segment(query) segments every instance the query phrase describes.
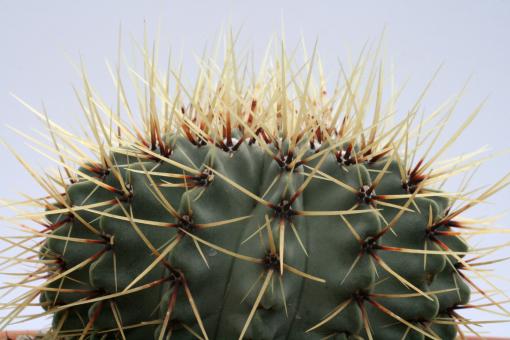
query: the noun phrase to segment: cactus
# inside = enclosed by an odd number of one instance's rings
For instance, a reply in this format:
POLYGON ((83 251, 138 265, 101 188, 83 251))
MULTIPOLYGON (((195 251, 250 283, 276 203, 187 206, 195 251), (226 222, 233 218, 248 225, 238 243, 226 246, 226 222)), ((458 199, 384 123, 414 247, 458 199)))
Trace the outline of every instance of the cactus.
POLYGON ((89 126, 88 139, 72 133, 29 106, 49 126, 47 140, 38 140, 23 133, 34 145, 34 149, 60 166, 60 172, 43 176, 14 152, 48 196, 28 200, 40 210, 35 213, 21 212, 17 218, 30 219, 40 227, 22 225, 23 238, 7 241, 20 252, 11 260, 31 263, 36 269, 14 285, 26 291, 9 302, 10 311, 1 323, 2 329, 16 320, 53 315, 48 338, 77 339, 451 339, 473 329, 460 312, 478 306, 468 303, 472 292, 483 296, 489 305, 508 315, 493 295, 479 288, 476 279, 497 290, 474 266, 493 263, 482 259, 495 249, 486 247, 486 253, 474 252, 460 233, 481 223, 458 216, 509 184, 508 176, 469 199, 467 192, 451 193, 440 190, 437 185, 454 174, 468 172, 480 164, 478 152, 439 163, 440 157, 474 118, 478 107, 435 153, 431 152, 438 137, 448 132, 444 127, 455 103, 433 112, 429 117, 419 118, 420 99, 399 121, 393 111, 397 93, 385 94, 383 67, 377 54, 361 56, 348 75, 342 68, 339 83, 329 94, 316 52, 298 69, 283 48, 273 67, 262 67, 261 74, 246 82, 246 65, 238 61, 230 42, 221 68, 206 58, 194 88, 186 88, 176 70, 159 76, 155 58, 144 51, 144 73, 136 78, 138 106, 131 104, 119 71, 114 78, 118 96, 116 110, 100 99, 91 87, 83 70, 84 94, 79 99, 89 126), (20 314, 28 304, 40 305, 45 311, 29 317, 20 314), (35 239, 38 249, 27 246, 35 239))

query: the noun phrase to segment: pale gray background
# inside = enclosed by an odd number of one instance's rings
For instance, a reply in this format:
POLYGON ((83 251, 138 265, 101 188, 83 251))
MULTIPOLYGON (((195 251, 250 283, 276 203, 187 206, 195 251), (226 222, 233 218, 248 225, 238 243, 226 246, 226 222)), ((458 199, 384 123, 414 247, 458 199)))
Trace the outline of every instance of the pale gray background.
MULTIPOLYGON (((387 30, 386 41, 388 60, 395 63, 397 85, 410 77, 410 81, 398 107, 404 113, 440 63, 444 61, 445 65, 423 106, 430 110, 460 89, 469 75, 473 75, 472 81, 452 123, 452 129, 486 96, 490 98, 481 115, 448 154, 452 155, 473 150, 487 143, 494 151, 509 148, 510 54, 509 40, 510 28, 510 1, 465 0, 451 1, 265 1, 112 1, 98 0, 76 1, 52 1, 0 0, 0 135, 40 168, 48 168, 49 162, 33 155, 23 144, 23 140, 9 131, 4 124, 28 130, 42 126, 26 109, 8 95, 12 91, 40 109, 43 100, 51 117, 66 124, 74 123, 73 115, 80 111, 70 85, 80 83, 70 61, 77 62, 82 55, 95 87, 114 104, 114 92, 105 64, 105 59, 115 60, 119 24, 122 24, 125 39, 131 33, 137 41, 141 40, 145 20, 151 38, 160 24, 162 48, 172 47, 184 56, 184 69, 192 74, 195 67, 193 53, 200 54, 205 43, 211 44, 221 26, 230 23, 237 29, 243 25, 242 46, 252 46, 257 52, 264 48, 272 34, 279 31, 283 15, 288 44, 294 47, 302 33, 311 49, 317 36, 326 70, 337 70, 336 57, 347 58, 349 50, 357 53, 366 41, 375 41, 385 26, 387 30)), ((19 198, 18 191, 40 196, 41 191, 5 149, 0 148, 0 198, 19 198)), ((476 175, 473 187, 489 183, 510 170, 509 157, 501 157, 484 165, 476 175)), ((510 188, 491 200, 494 204, 472 211, 471 216, 501 212, 509 208, 510 188)), ((487 325, 492 334, 503 335, 510 333, 509 324, 487 325)), ((507 264, 498 265, 498 274, 510 276, 507 264)), ((42 328, 48 323, 34 322, 20 327, 42 328)), ((510 239, 504 236, 491 236, 489 242, 510 239)), ((506 215, 499 224, 508 225, 510 218, 506 215)), ((498 281, 499 286, 510 288, 506 281, 498 281)), ((0 215, 11 214, 5 209, 0 208, 0 215)), ((475 315, 476 319, 499 318, 475 315)), ((9 233, 4 227, 0 233, 9 233)))

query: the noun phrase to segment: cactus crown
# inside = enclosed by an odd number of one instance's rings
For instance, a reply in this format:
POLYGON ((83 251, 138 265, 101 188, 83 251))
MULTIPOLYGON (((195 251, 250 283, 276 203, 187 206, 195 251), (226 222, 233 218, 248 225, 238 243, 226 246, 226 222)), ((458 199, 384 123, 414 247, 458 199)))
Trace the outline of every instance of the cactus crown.
POLYGON ((448 103, 425 118, 419 114, 423 93, 404 117, 397 117, 394 103, 401 92, 387 93, 383 66, 378 53, 360 55, 349 73, 341 67, 335 87, 329 92, 316 49, 298 66, 285 47, 275 49, 275 59, 267 59, 255 75, 245 57, 236 54, 232 37, 227 39, 222 65, 204 57, 194 86, 185 87, 179 71, 170 67, 161 76, 154 53, 144 48, 144 73, 133 72, 138 106, 130 102, 119 70, 113 74, 118 97, 114 108, 94 92, 83 70, 84 91, 79 100, 88 124, 88 138, 76 135, 22 101, 48 125, 48 134, 42 141, 20 132, 33 143, 34 149, 60 166, 56 174, 41 174, 13 151, 47 195, 11 205, 19 210, 30 204, 42 212, 21 212, 13 220, 31 219, 36 225, 20 224, 21 238, 5 241, 20 251, 7 263, 27 263, 35 268, 12 286, 26 289, 8 304, 9 311, 0 324, 2 328, 16 321, 54 315, 49 337, 72 339, 189 339, 284 339, 453 339, 458 332, 475 331, 459 310, 478 306, 468 304, 471 290, 489 301, 479 307, 491 306, 508 315, 492 294, 485 293, 476 282, 499 290, 476 269, 495 248, 477 252, 467 246, 461 233, 484 222, 458 216, 509 184, 509 176, 469 198, 463 186, 460 193, 442 192, 438 186, 451 176, 476 168, 478 151, 443 162, 438 160, 477 114, 478 107, 456 131, 444 128, 456 103, 448 103), (22 316, 24 308, 35 303, 46 310, 36 315, 22 316), (436 140, 447 133, 445 146, 435 148, 436 140))

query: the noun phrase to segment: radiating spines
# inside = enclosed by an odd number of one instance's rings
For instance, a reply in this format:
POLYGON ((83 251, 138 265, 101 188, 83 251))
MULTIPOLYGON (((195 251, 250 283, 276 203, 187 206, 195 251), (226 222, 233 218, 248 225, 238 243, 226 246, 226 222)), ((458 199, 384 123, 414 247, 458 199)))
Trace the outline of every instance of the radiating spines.
MULTIPOLYGON (((283 45, 278 47, 276 61, 264 64, 259 74, 248 82, 245 59, 236 57, 233 37, 228 37, 224 60, 219 64, 209 58, 202 58, 196 84, 189 89, 181 72, 171 68, 158 75, 155 54, 142 47, 144 71, 129 70, 135 81, 136 104, 129 101, 120 68, 112 72, 118 97, 115 110, 91 86, 82 66, 84 91, 79 98, 88 126, 87 138, 72 133, 23 101, 48 127, 48 134, 35 138, 20 130, 16 131, 34 145, 34 150, 59 166, 61 170, 43 175, 15 154, 47 194, 12 206, 42 229, 29 229, 27 238, 8 244, 19 246, 19 258, 7 258, 3 264, 20 262, 39 265, 27 278, 7 287, 26 286, 30 293, 12 301, 12 311, 0 326, 11 323, 36 296, 41 294, 41 306, 55 313, 52 333, 58 337, 87 338, 267 338, 320 339, 452 338, 464 328, 472 332, 471 322, 461 316, 462 308, 488 308, 488 304, 468 305, 471 290, 488 301, 502 315, 509 314, 491 293, 481 288, 478 279, 497 289, 478 268, 482 264, 463 239, 463 234, 491 232, 491 228, 472 229, 477 222, 463 220, 461 215, 510 183, 508 175, 473 198, 463 185, 457 194, 440 191, 442 181, 482 164, 478 151, 446 161, 437 162, 476 115, 478 107, 456 131, 445 127, 458 98, 419 119, 419 108, 429 84, 406 115, 398 120, 394 102, 401 92, 388 93, 384 85, 385 68, 375 55, 360 54, 349 73, 343 66, 335 88, 328 90, 316 51, 297 68, 283 45), (38 260, 26 243, 33 240, 41 245, 38 260), (18 208, 29 205, 48 212, 36 214, 18 208), (434 144, 445 134, 448 142, 438 148, 434 144), (47 279, 39 286, 32 286, 37 278, 47 279)), ((481 254, 486 255, 500 248, 494 247, 481 254)))

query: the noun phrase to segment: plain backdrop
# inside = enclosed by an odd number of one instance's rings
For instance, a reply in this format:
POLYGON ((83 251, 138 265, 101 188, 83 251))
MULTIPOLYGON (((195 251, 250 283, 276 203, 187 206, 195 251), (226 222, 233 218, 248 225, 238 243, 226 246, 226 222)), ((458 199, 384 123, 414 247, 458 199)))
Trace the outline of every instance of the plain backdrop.
MULTIPOLYGON (((34 129, 42 129, 42 124, 8 93, 13 92, 39 109, 44 104, 51 118, 67 126, 73 125, 80 108, 73 94, 72 84, 80 86, 79 77, 72 65, 82 59, 88 70, 95 88, 114 105, 115 93, 104 60, 115 60, 120 25, 128 54, 132 53, 129 40, 141 41, 146 26, 149 38, 154 37, 159 26, 161 48, 171 47, 182 58, 185 78, 196 70, 195 55, 200 54, 206 44, 211 45, 220 29, 230 23, 234 29, 241 29, 241 45, 260 53, 274 33, 279 33, 283 20, 288 44, 294 47, 302 36, 311 50, 317 38, 325 70, 338 71, 337 58, 346 59, 353 53, 358 53, 365 43, 376 41, 385 27, 387 61, 394 65, 396 84, 400 85, 409 80, 397 108, 404 114, 440 64, 444 65, 423 105, 424 112, 429 112, 443 101, 456 93, 471 75, 471 81, 451 123, 452 128, 445 130, 446 138, 486 96, 488 101, 478 118, 446 155, 451 156, 471 151, 488 144, 493 151, 510 148, 510 1, 501 0, 357 1, 226 1, 98 0, 52 1, 0 0, 0 137, 6 140, 41 171, 54 167, 49 161, 37 156, 26 147, 22 138, 11 132, 5 125, 11 125, 29 133, 34 129)), ((21 192, 40 197, 42 191, 5 148, 0 146, 0 197, 6 199, 22 199, 21 192)), ((473 178, 473 188, 489 184, 510 170, 509 156, 502 156, 483 165, 473 178)), ((510 207, 510 188, 491 198, 490 203, 470 211, 466 216, 479 217, 503 212, 510 207)), ((485 331, 498 335, 510 334, 510 327, 507 323, 486 324, 485 331)), ((48 320, 38 320, 12 328, 43 328, 49 325, 48 320)), ((501 243, 510 239, 503 234, 486 237, 481 244, 501 243)), ((501 316, 472 313, 474 320, 502 320, 501 316)), ((510 278, 510 271, 505 263, 495 266, 496 274, 510 278)), ((498 279, 497 285, 508 291, 510 284, 505 279, 498 279)), ((505 214, 497 225, 508 225, 510 218, 505 214)), ((0 216, 12 214, 7 208, 0 208, 0 216)), ((2 226, 0 234, 12 233, 7 226, 2 226)), ((501 252, 501 257, 510 255, 510 248, 501 252)), ((1 297, 2 304, 13 296, 1 297)), ((10 279, 2 274, 2 281, 10 279)), ((448 189, 457 190, 452 184, 448 189)))

